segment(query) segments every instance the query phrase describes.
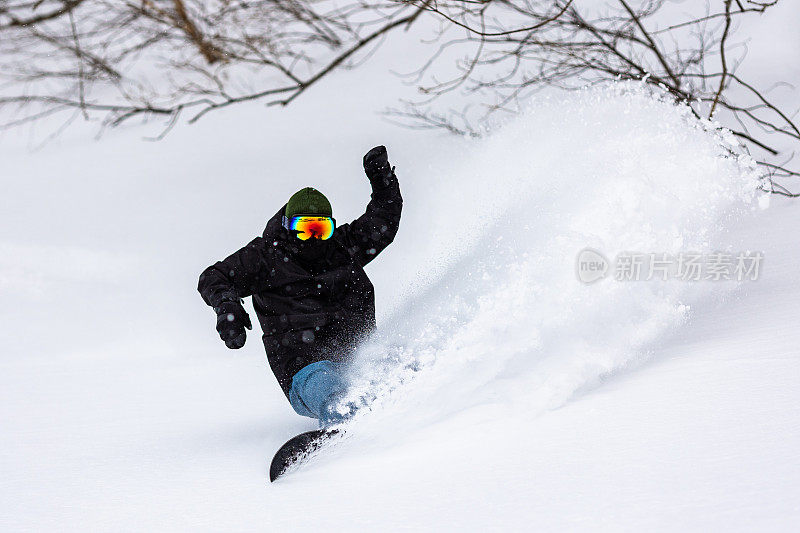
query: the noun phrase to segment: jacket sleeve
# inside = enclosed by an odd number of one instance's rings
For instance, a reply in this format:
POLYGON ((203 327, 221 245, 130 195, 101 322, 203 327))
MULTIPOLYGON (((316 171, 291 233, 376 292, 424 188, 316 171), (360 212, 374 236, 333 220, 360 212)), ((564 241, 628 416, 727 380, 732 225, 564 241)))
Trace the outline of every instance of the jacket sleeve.
POLYGON ((272 267, 272 260, 273 250, 266 246, 263 237, 258 237, 242 248, 225 259, 216 263, 204 270, 199 279, 198 290, 206 303, 213 307, 218 307, 223 301, 236 301, 259 291, 266 287, 272 267))
POLYGON ((365 213, 349 224, 345 224, 335 230, 341 232, 345 244, 350 252, 362 266, 368 263, 393 241, 399 227, 403 201, 401 195, 397 178, 393 169, 389 174, 371 180, 372 194, 365 213))

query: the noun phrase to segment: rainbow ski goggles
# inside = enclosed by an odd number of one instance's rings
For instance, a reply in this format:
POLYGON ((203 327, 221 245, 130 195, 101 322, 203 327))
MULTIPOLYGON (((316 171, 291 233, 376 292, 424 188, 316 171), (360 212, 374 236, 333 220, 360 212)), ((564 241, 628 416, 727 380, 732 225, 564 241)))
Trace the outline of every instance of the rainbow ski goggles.
POLYGON ((283 217, 283 226, 289 230, 295 232, 298 239, 303 240, 307 240, 313 237, 322 240, 326 240, 332 237, 335 227, 335 220, 331 217, 312 215, 299 215, 291 217, 283 217))

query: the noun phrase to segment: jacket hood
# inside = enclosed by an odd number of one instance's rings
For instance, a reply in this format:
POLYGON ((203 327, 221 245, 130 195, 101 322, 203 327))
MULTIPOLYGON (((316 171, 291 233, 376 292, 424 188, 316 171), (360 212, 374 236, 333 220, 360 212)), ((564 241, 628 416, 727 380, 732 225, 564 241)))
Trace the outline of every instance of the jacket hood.
POLYGON ((267 223, 262 235, 266 239, 281 240, 285 242, 289 236, 288 231, 282 226, 282 220, 286 208, 286 204, 284 204, 273 217, 270 218, 267 223))

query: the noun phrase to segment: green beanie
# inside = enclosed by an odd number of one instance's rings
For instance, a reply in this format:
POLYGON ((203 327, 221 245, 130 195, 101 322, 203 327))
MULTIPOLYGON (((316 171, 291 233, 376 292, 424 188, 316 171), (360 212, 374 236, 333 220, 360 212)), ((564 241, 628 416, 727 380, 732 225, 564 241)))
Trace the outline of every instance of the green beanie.
POLYGON ((300 190, 291 196, 286 206, 285 215, 290 218, 298 214, 309 215, 316 215, 332 217, 332 208, 328 199, 319 191, 311 187, 307 187, 300 190))

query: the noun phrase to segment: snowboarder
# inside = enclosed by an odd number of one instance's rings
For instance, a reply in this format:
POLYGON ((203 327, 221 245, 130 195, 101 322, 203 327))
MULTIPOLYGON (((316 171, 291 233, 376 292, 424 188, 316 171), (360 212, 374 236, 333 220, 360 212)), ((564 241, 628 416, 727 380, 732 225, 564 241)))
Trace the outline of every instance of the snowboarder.
POLYGON ((250 296, 263 333, 263 341, 270 366, 294 410, 301 415, 318 419, 323 427, 346 420, 353 412, 341 412, 337 407, 347 388, 344 366, 353 350, 375 327, 374 288, 363 268, 392 242, 398 230, 402 206, 402 199, 394 169, 389 163, 386 148, 379 146, 370 150, 363 158, 364 169, 372 188, 371 199, 364 214, 349 224, 336 225, 330 202, 321 192, 311 187, 301 189, 269 220, 263 234, 229 257, 207 268, 200 276, 198 289, 203 299, 217 314, 217 331, 228 348, 239 349, 246 343, 246 329, 252 329, 250 318, 242 305, 242 298, 250 296))

